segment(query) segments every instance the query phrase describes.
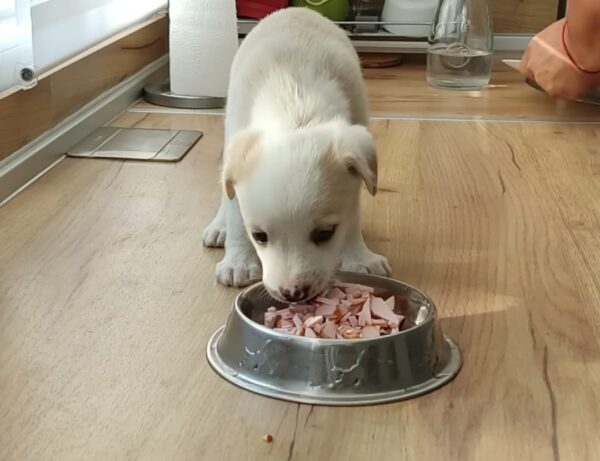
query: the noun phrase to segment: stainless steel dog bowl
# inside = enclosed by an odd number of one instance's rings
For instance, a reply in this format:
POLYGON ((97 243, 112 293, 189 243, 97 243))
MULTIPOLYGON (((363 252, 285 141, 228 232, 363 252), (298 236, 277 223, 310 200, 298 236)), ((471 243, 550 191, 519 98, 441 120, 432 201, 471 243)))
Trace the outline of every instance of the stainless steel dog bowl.
POLYGON ((339 278, 344 282, 359 283, 374 287, 378 291, 394 294, 400 311, 413 326, 396 334, 372 339, 333 340, 298 337, 269 329, 262 325, 264 313, 270 305, 280 305, 268 296, 262 284, 251 286, 238 295, 226 325, 214 333, 207 346, 207 357, 214 370, 228 381, 250 391, 270 397, 301 403, 329 405, 361 405, 397 401, 417 396, 433 390, 452 380, 460 370, 462 359, 457 345, 440 331, 434 303, 420 291, 399 281, 373 275, 342 273, 339 278))

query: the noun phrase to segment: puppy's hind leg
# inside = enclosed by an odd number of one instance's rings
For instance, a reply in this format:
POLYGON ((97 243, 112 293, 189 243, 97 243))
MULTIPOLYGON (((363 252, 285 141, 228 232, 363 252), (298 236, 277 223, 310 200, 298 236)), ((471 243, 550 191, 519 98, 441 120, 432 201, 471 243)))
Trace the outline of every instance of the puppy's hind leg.
POLYGON ((225 209, 227 227, 225 241, 225 257, 217 264, 216 271, 217 281, 222 284, 228 286, 242 287, 260 281, 262 277, 262 270, 260 262, 255 250, 251 243, 245 230, 239 208, 237 198, 230 200, 224 198, 222 205, 225 209))
POLYGON ((384 256, 372 252, 366 245, 364 241, 360 225, 360 217, 356 216, 355 224, 348 233, 342 255, 342 271, 365 273, 387 276, 391 275, 392 271, 388 261, 384 256))

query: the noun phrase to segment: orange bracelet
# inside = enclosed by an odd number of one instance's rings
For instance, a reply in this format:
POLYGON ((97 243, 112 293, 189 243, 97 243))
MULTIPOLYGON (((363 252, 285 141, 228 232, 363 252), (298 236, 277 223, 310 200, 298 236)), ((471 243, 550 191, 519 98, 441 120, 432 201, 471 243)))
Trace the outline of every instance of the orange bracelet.
POLYGON ((565 35, 566 35, 567 22, 565 19, 562 29, 561 39, 563 47, 569 59, 572 63, 580 72, 588 74, 600 74, 600 70, 596 71, 592 71, 585 69, 578 64, 575 60, 568 48, 565 35))

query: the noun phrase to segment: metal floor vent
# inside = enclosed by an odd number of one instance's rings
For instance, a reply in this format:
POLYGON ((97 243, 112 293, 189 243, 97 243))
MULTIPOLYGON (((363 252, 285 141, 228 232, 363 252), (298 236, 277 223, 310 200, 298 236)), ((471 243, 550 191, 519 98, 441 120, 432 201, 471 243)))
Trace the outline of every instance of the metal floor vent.
POLYGON ((185 155, 204 134, 199 131, 127 128, 111 127, 103 127, 96 130, 67 152, 67 156, 82 158, 96 158, 130 160, 174 162, 181 160, 185 155))

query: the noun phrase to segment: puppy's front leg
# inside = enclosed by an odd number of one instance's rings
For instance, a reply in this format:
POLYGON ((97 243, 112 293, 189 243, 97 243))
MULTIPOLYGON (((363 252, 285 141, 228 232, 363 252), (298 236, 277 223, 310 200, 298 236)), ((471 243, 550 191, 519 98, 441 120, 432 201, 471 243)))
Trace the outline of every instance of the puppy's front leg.
POLYGON ((212 248, 223 248, 225 243, 227 223, 227 210, 228 206, 227 202, 227 198, 223 197, 221 200, 219 208, 211 223, 205 228, 203 235, 203 242, 204 246, 212 248))
POLYGON ((392 270, 387 259, 383 256, 372 252, 366 245, 363 238, 360 222, 360 216, 357 212, 352 228, 348 232, 342 254, 342 270, 351 272, 368 273, 385 276, 391 275, 392 270))
POLYGON ((222 204, 225 208, 227 227, 225 241, 225 255, 222 261, 217 264, 216 270, 216 274, 218 282, 227 286, 243 287, 261 280, 262 276, 262 272, 261 265, 255 250, 250 241, 245 230, 238 203, 237 196, 231 200, 227 200, 222 204))

